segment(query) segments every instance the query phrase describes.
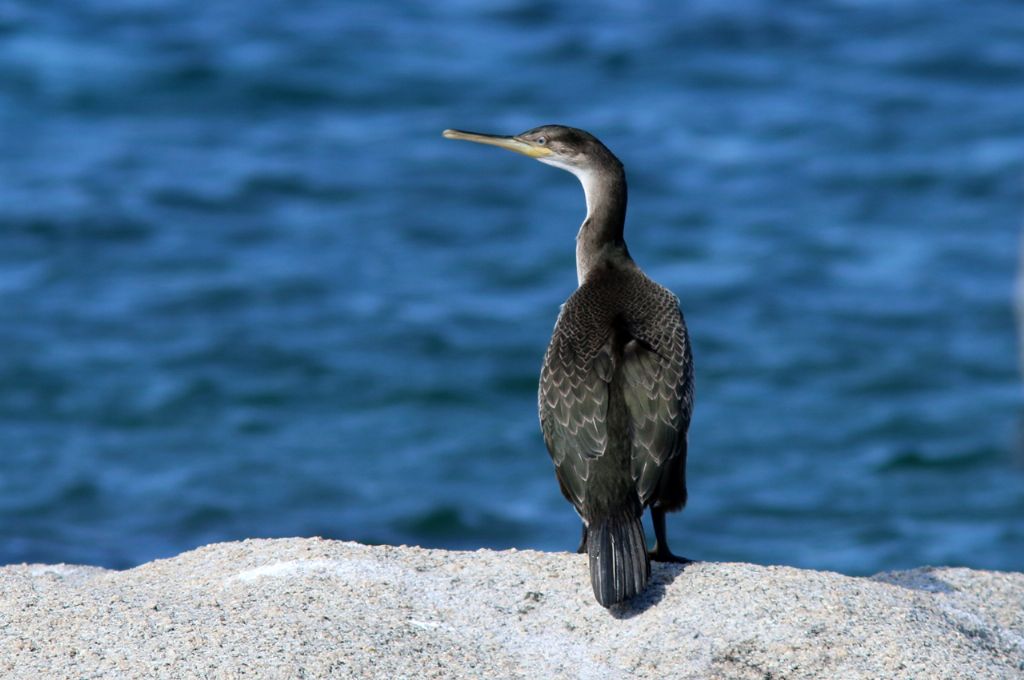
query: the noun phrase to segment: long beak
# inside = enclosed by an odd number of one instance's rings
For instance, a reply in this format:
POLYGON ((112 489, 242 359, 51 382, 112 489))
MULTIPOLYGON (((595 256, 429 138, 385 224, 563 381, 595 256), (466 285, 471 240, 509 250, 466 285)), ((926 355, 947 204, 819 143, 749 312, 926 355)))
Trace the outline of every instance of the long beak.
POLYGON ((549 148, 510 136, 499 136, 448 129, 443 131, 443 137, 450 139, 456 139, 497 146, 506 149, 534 158, 538 158, 552 154, 549 148))

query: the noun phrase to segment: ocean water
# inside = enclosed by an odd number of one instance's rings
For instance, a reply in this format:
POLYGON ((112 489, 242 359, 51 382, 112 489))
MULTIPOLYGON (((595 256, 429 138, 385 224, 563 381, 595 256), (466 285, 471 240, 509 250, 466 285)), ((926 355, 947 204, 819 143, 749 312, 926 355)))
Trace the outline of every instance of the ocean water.
POLYGON ((964 3, 854 2, 420 3, 119 1, 13 2, 0 6, 0 563, 61 561, 127 567, 216 541, 269 536, 310 536, 455 548, 575 548, 579 522, 559 493, 536 423, 538 367, 560 304, 574 289, 573 239, 585 207, 574 177, 507 152, 441 139, 446 126, 508 134, 553 121, 594 131, 625 162, 631 186, 627 238, 636 261, 680 297, 692 335, 697 369, 697 403, 690 439, 690 506, 668 520, 673 549, 692 558, 787 564, 861 574, 925 564, 1024 569, 1024 468, 1021 385, 1013 296, 1024 211, 1024 10, 1012 0, 964 3))

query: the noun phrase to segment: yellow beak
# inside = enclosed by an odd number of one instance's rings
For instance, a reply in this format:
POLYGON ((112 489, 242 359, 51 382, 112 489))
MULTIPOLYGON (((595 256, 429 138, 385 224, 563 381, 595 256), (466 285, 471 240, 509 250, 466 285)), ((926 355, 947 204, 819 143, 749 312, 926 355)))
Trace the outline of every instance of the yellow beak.
POLYGON ((450 139, 456 139, 497 146, 506 149, 534 158, 538 158, 552 154, 549 148, 510 136, 498 136, 448 129, 443 131, 443 137, 450 139))

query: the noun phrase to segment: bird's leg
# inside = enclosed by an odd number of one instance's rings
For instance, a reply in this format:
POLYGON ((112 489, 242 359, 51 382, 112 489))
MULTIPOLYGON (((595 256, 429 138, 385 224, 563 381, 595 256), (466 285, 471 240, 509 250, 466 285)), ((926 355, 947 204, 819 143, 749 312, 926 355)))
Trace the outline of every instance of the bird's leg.
POLYGON ((655 545, 653 550, 648 552, 649 558, 654 561, 667 562, 686 564, 692 562, 690 559, 675 555, 669 549, 665 533, 665 511, 652 505, 651 510, 651 514, 655 535, 655 545))
POLYGON ((576 551, 578 554, 582 554, 587 553, 587 529, 586 524, 582 524, 582 534, 580 543, 576 551))

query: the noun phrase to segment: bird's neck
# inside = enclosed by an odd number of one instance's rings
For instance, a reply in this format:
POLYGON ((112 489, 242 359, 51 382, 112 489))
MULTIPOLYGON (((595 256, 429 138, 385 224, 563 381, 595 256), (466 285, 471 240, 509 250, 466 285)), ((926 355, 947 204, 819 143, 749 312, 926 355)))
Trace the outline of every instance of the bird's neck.
POLYGON ((630 259, 623 235, 627 201, 627 188, 624 170, 619 167, 577 173, 584 189, 587 207, 587 215, 581 226, 576 239, 576 261, 578 281, 581 286, 590 273, 602 264, 612 260, 630 259))

